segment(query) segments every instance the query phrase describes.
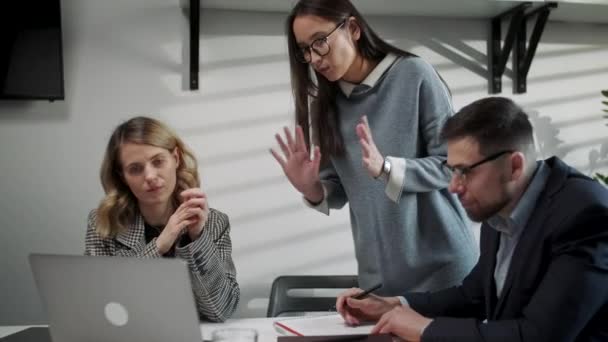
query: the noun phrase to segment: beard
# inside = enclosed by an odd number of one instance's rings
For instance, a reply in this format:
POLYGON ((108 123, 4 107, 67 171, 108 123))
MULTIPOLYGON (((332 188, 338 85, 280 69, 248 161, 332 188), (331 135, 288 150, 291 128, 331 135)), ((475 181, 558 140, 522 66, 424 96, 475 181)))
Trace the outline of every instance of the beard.
POLYGON ((481 206, 465 209, 467 215, 472 221, 476 222, 480 222, 484 221, 497 214, 500 210, 506 206, 509 201, 506 197, 500 200, 483 206, 481 206))
POLYGON ((481 222, 486 220, 495 215, 508 205, 513 197, 513 195, 506 186, 507 182, 507 178, 503 175, 500 176, 500 182, 502 186, 499 191, 496 198, 483 204, 483 205, 478 202, 478 205, 471 208, 465 209, 467 215, 472 221, 477 222, 481 222))

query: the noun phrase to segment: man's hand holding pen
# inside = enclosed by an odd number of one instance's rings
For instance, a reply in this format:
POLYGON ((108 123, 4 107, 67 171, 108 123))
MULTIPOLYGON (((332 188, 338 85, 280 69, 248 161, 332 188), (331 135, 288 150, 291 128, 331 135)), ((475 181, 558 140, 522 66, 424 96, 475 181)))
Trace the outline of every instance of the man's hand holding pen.
POLYGON ((357 288, 349 289, 338 296, 336 304, 336 309, 344 319, 346 324, 354 326, 370 321, 377 322, 371 333, 374 334, 383 334, 390 333, 399 337, 406 341, 420 341, 422 334, 426 328, 432 321, 432 319, 422 316, 407 305, 402 305, 398 297, 382 297, 370 293, 382 285, 364 291, 357 288))
POLYGON ((336 302, 336 309, 344 319, 348 325, 357 325, 367 321, 377 321, 385 313, 397 306, 401 305, 398 297, 381 297, 370 293, 380 287, 380 285, 365 291, 358 288, 354 288, 347 290, 339 295, 336 302))

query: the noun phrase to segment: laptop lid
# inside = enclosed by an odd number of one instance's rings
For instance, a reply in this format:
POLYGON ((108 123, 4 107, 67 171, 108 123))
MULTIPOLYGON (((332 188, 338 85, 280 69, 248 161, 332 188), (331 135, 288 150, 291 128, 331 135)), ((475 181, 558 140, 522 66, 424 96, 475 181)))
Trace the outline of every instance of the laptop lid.
POLYGON ((120 257, 32 254, 29 259, 39 293, 47 312, 52 340, 62 342, 77 342, 88 341, 92 342, 175 341, 201 341, 201 334, 188 272, 185 262, 179 259, 169 259, 163 258, 147 259, 128 257, 120 257))
POLYGON ((3 342, 51 342, 49 333, 48 328, 44 327, 31 327, 26 329, 1 338, 0 339, 3 342))

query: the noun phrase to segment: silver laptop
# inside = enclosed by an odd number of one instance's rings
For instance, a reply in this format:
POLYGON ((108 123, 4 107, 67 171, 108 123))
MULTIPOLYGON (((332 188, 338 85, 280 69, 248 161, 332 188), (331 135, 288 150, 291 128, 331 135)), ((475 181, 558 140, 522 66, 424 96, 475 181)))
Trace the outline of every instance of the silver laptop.
POLYGON ((39 293, 47 312, 51 337, 54 342, 102 342, 169 341, 200 342, 202 339, 187 267, 184 261, 177 259, 143 259, 139 258, 32 254, 29 259, 39 293))

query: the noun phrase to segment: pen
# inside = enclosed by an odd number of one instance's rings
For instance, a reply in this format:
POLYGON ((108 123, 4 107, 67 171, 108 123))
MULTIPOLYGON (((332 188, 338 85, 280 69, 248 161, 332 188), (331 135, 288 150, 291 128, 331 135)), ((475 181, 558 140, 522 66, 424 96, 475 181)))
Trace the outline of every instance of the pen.
MULTIPOLYGON (((372 292, 382 287, 382 283, 379 283, 374 286, 365 290, 362 292, 358 294, 351 297, 351 298, 356 299, 361 299, 363 298, 372 292)), ((336 307, 335 305, 329 310, 332 311, 336 311, 336 307)))
POLYGON ((361 299, 365 297, 365 296, 378 289, 381 287, 382 287, 382 283, 379 283, 374 286, 354 296, 352 296, 352 298, 357 299, 361 299))

